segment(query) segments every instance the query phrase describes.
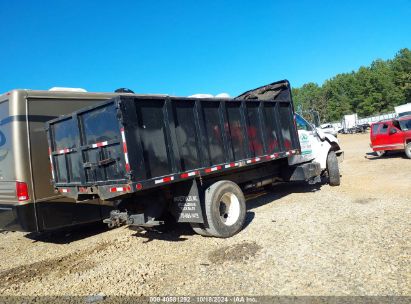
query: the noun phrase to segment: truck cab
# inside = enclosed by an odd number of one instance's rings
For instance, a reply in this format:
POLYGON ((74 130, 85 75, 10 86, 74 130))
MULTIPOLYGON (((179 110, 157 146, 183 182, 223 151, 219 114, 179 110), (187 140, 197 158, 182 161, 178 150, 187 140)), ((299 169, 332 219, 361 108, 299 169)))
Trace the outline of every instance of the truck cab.
POLYGON ((371 129, 370 138, 371 143, 370 146, 375 153, 379 156, 383 156, 387 151, 405 151, 406 156, 411 159, 411 115, 407 115, 396 119, 385 121, 378 122, 371 125, 371 129))
POLYGON ((307 162, 316 162, 320 164, 323 174, 327 173, 329 176, 331 185, 340 185, 340 179, 339 172, 335 174, 334 181, 331 177, 334 173, 329 172, 330 166, 334 166, 331 162, 342 162, 344 153, 340 146, 337 138, 331 134, 323 132, 321 129, 317 128, 311 124, 301 116, 299 114, 295 114, 295 118, 301 149, 301 155, 294 155, 289 157, 289 165, 295 165, 307 162))

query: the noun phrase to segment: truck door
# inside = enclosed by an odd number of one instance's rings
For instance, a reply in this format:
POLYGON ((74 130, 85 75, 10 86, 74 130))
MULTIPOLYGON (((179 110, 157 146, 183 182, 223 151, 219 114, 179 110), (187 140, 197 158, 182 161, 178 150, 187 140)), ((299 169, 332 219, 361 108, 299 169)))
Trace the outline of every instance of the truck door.
POLYGON ((289 157, 289 164, 292 165, 311 161, 316 158, 318 147, 320 142, 318 138, 315 134, 311 125, 304 119, 299 115, 295 113, 295 119, 298 132, 301 149, 301 155, 295 155, 289 157))
POLYGON ((374 147, 378 150, 384 150, 386 149, 389 142, 388 134, 389 126, 387 123, 382 123, 378 129, 374 139, 374 147))
POLYGON ((389 126, 388 133, 389 134, 385 137, 386 139, 386 145, 392 149, 403 149, 404 147, 404 133, 398 128, 394 126, 389 126))
POLYGON ((380 123, 376 123, 372 125, 370 137, 371 141, 371 146, 373 147, 377 145, 379 130, 381 125, 380 123))

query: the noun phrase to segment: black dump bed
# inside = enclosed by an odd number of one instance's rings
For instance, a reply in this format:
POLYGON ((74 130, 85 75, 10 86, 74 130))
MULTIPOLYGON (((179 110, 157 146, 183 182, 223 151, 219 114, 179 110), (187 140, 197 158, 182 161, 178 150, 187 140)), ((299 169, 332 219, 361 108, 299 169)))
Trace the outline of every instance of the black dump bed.
POLYGON ((207 99, 160 96, 119 96, 95 106, 89 107, 54 120, 47 123, 51 163, 55 187, 65 195, 81 200, 97 194, 101 199, 113 199, 126 194, 198 177, 206 178, 210 175, 221 174, 228 170, 235 170, 240 167, 251 166, 285 157, 301 152, 294 120, 294 115, 289 82, 284 80, 245 93, 234 99, 207 99))

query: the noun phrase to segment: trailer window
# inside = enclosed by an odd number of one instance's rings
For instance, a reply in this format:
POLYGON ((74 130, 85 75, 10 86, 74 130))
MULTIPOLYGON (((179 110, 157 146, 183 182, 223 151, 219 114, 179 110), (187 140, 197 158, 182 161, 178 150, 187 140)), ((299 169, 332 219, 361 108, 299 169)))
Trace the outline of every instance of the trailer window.
POLYGON ((205 124, 206 131, 208 144, 208 148, 210 157, 211 164, 219 164, 224 162, 224 158, 223 143, 221 126, 220 122, 219 107, 219 103, 215 102, 208 102, 210 103, 203 102, 203 116, 205 124))
POLYGON ((81 114, 82 127, 84 131, 85 139, 85 144, 89 145, 100 142, 109 141, 115 140, 116 141, 120 140, 120 131, 116 108, 115 108, 114 104, 111 104, 95 110, 81 114))
POLYGON ((265 103, 264 109, 265 121, 266 124, 265 127, 267 139, 267 152, 270 153, 278 152, 280 150, 278 140, 277 131, 276 133, 277 125, 277 124, 275 116, 275 104, 271 103, 265 103))
POLYGON ((0 103, 0 181, 15 180, 14 161, 13 153, 12 134, 12 125, 13 123, 9 115, 9 104, 8 100, 0 103))
POLYGON ((194 101, 185 101, 183 102, 175 102, 174 105, 175 129, 178 146, 180 157, 181 167, 183 171, 194 169, 200 167, 198 154, 197 147, 198 147, 194 115, 194 101))
POLYGON ((235 160, 240 160, 246 158, 246 153, 244 147, 243 127, 241 120, 240 103, 228 103, 227 106, 228 125, 229 129, 232 146, 233 155, 235 160))

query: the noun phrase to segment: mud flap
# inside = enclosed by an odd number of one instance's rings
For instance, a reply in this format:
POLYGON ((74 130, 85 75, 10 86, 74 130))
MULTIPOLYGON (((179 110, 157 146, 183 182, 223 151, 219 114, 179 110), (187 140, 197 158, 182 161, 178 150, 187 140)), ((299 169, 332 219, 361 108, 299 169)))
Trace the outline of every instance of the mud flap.
POLYGON ((173 198, 172 202, 170 206, 170 211, 178 223, 179 222, 200 223, 204 223, 203 214, 201 207, 201 186, 199 187, 197 183, 197 180, 193 179, 192 181, 188 181, 184 183, 177 184, 173 190, 173 198))
POLYGON ((311 163, 307 163, 296 166, 290 166, 284 169, 282 173, 285 181, 308 181, 321 175, 321 167, 319 163, 315 162, 309 162, 311 163))

